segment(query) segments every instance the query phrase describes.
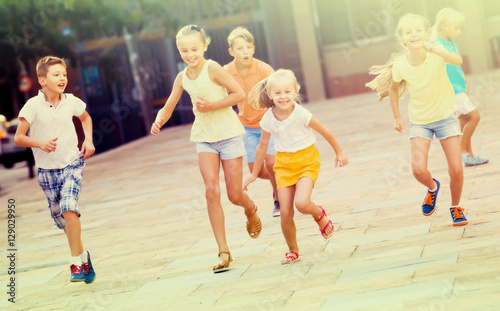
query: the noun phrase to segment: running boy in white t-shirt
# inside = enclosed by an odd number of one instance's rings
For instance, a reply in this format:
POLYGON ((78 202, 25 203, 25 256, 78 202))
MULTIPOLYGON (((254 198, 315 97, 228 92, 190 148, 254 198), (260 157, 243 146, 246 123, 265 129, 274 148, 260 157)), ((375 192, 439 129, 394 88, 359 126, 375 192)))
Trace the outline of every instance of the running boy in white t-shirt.
POLYGON ((90 258, 90 253, 82 246, 81 235, 80 212, 77 205, 82 183, 83 171, 85 164, 84 160, 92 155, 95 151, 92 139, 92 121, 85 109, 86 105, 83 101, 71 94, 64 93, 68 81, 65 61, 59 57, 46 56, 37 63, 36 69, 39 82, 42 88, 36 96, 27 101, 19 114, 19 123, 15 136, 15 143, 20 146, 32 148, 38 172, 38 181, 46 195, 51 215, 57 227, 64 230, 67 237, 71 253, 70 264, 71 276, 69 281, 74 282, 84 281, 88 284, 94 282, 95 274, 90 258), (72 117, 77 116, 82 122, 85 138, 80 151, 78 148, 78 140, 72 117))

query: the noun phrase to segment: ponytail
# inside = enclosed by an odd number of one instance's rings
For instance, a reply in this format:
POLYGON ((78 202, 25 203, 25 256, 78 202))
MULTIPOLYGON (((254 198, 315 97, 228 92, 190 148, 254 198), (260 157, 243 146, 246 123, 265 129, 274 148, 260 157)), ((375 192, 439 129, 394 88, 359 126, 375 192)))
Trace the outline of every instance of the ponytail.
MULTIPOLYGON (((374 79, 365 85, 371 89, 378 92, 379 97, 379 101, 388 96, 391 83, 393 79, 392 74, 392 68, 395 62, 402 57, 406 55, 406 51, 397 52, 392 54, 388 61, 383 65, 375 65, 370 68, 369 73, 371 75, 377 75, 374 79)), ((400 84, 399 91, 399 97, 403 94, 406 89, 406 83, 403 79, 400 84)))

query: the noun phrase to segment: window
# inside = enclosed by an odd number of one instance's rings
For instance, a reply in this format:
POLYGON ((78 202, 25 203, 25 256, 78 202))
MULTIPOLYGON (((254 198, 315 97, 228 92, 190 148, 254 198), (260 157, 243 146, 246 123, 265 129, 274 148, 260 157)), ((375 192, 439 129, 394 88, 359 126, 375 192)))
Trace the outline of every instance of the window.
POLYGON ((367 41, 388 38, 394 38, 395 29, 399 19, 403 14, 411 12, 417 14, 423 14, 422 2, 411 0, 316 0, 315 3, 319 26, 319 34, 323 45, 333 45, 346 43, 363 44, 367 44, 367 41))

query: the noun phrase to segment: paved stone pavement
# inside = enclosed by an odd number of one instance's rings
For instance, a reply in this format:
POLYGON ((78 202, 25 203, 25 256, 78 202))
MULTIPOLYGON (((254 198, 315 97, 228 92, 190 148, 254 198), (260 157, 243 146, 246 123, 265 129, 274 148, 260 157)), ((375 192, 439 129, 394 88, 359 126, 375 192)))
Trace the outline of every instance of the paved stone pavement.
MULTIPOLYGON (((395 132, 389 102, 378 103, 373 93, 307 104, 307 108, 335 133, 350 160, 350 164, 342 168, 333 168, 333 151, 320 136, 317 144, 322 156, 322 169, 313 194, 314 202, 324 205, 335 224, 335 234, 328 242, 320 236, 317 225, 309 216, 296 214, 295 218, 302 261, 292 265, 279 265, 287 248, 281 233, 279 218, 272 218, 272 191, 267 181, 259 180, 250 186, 249 194, 258 205, 263 225, 262 236, 254 240, 247 235, 243 210, 230 204, 221 179, 223 205, 226 217, 227 236, 234 259, 230 271, 214 275, 210 269, 217 261, 217 249, 206 212, 203 183, 198 169, 194 144, 188 142, 190 125, 164 129, 158 137, 147 137, 89 159, 85 170, 84 187, 80 200, 83 243, 91 252, 97 276, 93 285, 69 283, 69 251, 65 235, 52 227, 44 195, 35 180, 28 180, 1 197, 0 272, 1 310, 430 310, 500 310, 500 210, 496 202, 500 199, 500 70, 471 78, 471 95, 477 100, 482 119, 473 138, 474 150, 491 160, 488 165, 464 168, 465 180, 461 206, 467 209, 468 226, 453 227, 448 209, 450 205, 449 180, 444 155, 438 142, 433 142, 430 152, 429 169, 442 184, 437 213, 429 217, 423 217, 419 208, 426 191, 412 176, 409 161, 408 125, 404 134, 395 132), (7 238, 7 201, 14 198, 16 203, 15 250, 16 304, 8 302, 10 254, 7 238)), ((249 176, 245 163, 244 175, 249 176)))

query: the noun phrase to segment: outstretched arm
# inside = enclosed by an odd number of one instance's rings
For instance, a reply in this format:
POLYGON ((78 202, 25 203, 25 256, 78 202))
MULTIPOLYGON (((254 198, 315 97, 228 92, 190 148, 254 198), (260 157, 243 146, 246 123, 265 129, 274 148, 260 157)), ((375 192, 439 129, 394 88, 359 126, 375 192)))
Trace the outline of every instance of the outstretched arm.
POLYGON ((256 149, 255 160, 251 176, 247 178, 244 182, 243 186, 243 190, 247 190, 247 186, 251 183, 256 180, 258 176, 264 162, 268 147, 269 142, 271 135, 268 131, 262 130, 261 138, 258 145, 256 149))
POLYGON ((214 102, 210 102, 200 96, 199 99, 196 103, 196 107, 199 112, 205 112, 212 111, 231 106, 235 105, 245 100, 246 96, 244 91, 242 88, 234 78, 216 62, 211 62, 209 65, 209 75, 212 80, 217 84, 221 85, 227 89, 229 95, 218 101, 214 102))
POLYGON ((433 53, 442 57, 445 61, 445 62, 458 66, 462 65, 463 61, 462 57, 458 54, 453 52, 451 52, 440 46, 436 46, 431 43, 427 41, 428 42, 423 42, 422 45, 426 51, 433 53))
POLYGON ((344 153, 341 147, 333 133, 323 124, 318 120, 316 118, 312 117, 308 125, 314 130, 323 136, 332 147, 336 153, 335 162, 335 167, 339 166, 341 167, 348 164, 348 159, 344 153))
POLYGON ((158 111, 156 118, 151 128, 151 134, 155 136, 159 133, 161 128, 170 118, 181 96, 183 91, 182 82, 182 76, 180 72, 176 78, 173 85, 171 93, 166 102, 163 108, 158 111))
POLYGON ((402 133, 403 131, 403 122, 400 114, 399 107, 399 90, 400 82, 396 82, 392 79, 389 89, 389 97, 394 118, 395 119, 394 124, 394 129, 402 133))
POLYGON ((83 111, 85 112, 78 118, 80 119, 82 123, 82 127, 85 135, 85 139, 82 145, 81 153, 83 157, 83 159, 86 159, 95 153, 95 148, 93 144, 92 124, 92 120, 90 116, 87 111, 83 111))

